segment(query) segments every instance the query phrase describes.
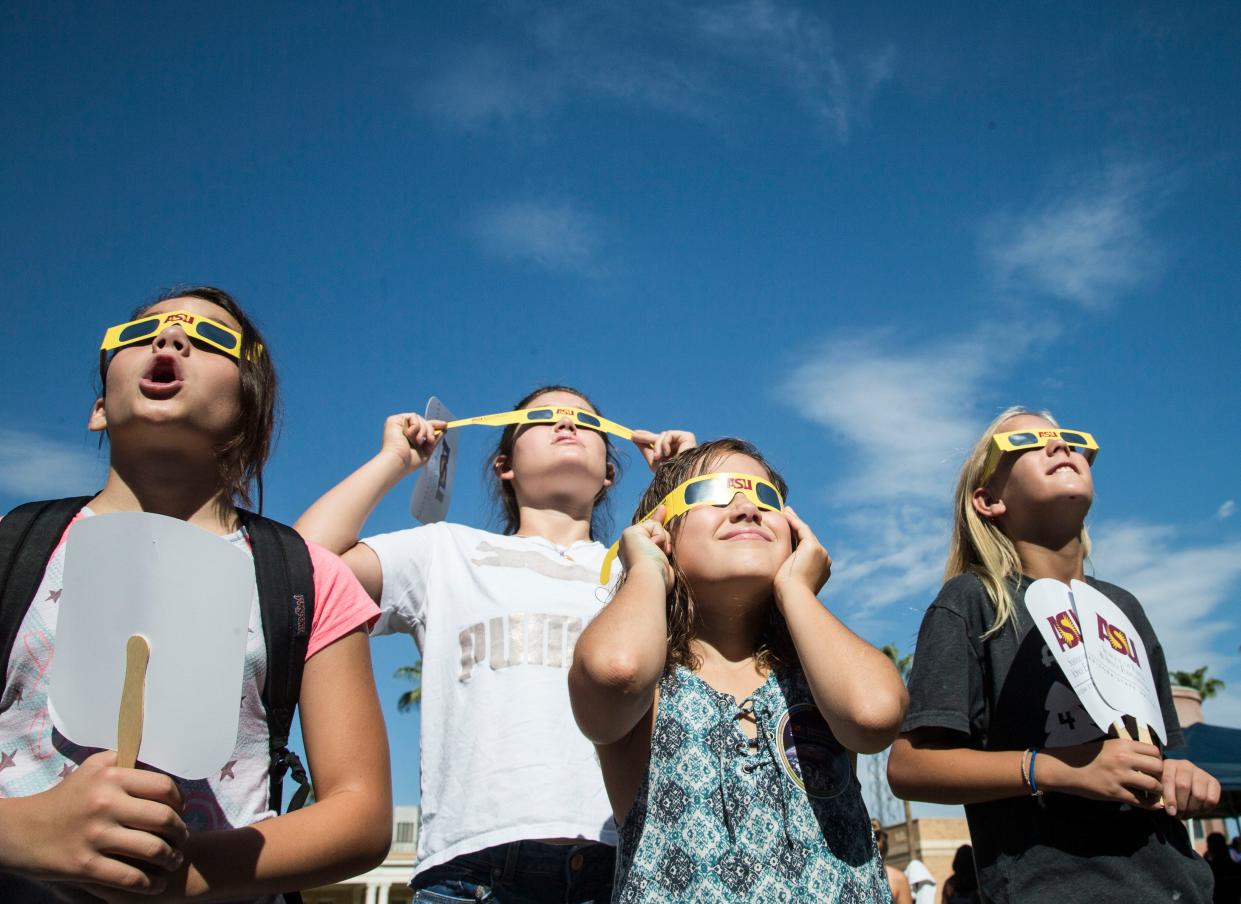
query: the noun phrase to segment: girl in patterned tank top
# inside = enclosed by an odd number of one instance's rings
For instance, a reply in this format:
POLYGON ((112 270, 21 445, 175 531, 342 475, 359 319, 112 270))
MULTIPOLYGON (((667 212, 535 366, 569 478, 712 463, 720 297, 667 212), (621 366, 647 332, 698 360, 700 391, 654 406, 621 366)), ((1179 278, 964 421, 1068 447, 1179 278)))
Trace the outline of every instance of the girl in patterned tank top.
POLYGON ((787 485, 752 445, 723 438, 663 462, 619 544, 626 575, 617 594, 579 639, 569 681, 577 723, 596 746, 620 834, 614 902, 807 901, 888 902, 890 896, 854 771, 856 753, 881 751, 895 736, 905 709, 906 695, 896 670, 884 655, 851 632, 815 597, 830 573, 830 558, 809 527, 783 503, 787 485))

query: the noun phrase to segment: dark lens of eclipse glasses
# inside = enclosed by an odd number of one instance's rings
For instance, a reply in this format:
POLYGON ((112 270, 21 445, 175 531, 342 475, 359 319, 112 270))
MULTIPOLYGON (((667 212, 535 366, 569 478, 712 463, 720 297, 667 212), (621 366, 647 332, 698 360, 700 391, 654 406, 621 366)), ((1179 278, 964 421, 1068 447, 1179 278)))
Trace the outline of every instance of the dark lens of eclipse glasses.
POLYGON ((160 322, 160 318, 156 317, 131 324, 121 331, 118 337, 118 341, 122 343, 131 342, 154 334, 160 322))
POLYGON ((686 487, 684 491, 685 503, 691 505, 704 502, 714 504, 727 504, 731 496, 726 487, 726 478, 715 478, 697 482, 686 487))
POLYGON ((199 320, 196 325, 198 336, 219 346, 231 350, 238 346, 239 338, 205 320, 199 320))
POLYGON ((550 409, 537 409, 526 412, 527 420, 549 420, 553 418, 555 413, 550 409))
POLYGON ((757 482, 755 486, 760 503, 778 511, 783 509, 779 497, 775 488, 768 484, 757 482))
POLYGON ((1038 444, 1038 438, 1034 433, 1027 432, 1013 434, 1008 437, 1009 443, 1015 447, 1032 446, 1038 444))
POLYGON ((584 412, 578 412, 576 416, 578 421, 583 424, 590 427, 597 428, 601 427, 601 423, 598 418, 584 412))

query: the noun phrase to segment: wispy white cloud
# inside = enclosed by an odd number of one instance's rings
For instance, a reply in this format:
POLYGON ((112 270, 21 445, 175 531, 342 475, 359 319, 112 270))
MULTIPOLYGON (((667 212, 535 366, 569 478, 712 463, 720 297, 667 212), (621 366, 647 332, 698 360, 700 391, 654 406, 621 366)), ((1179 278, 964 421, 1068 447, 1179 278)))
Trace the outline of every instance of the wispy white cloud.
POLYGON ((703 121, 714 121, 726 116, 726 103, 737 94, 730 85, 740 72, 747 81, 773 83, 789 94, 826 136, 843 144, 866 114, 877 88, 892 76, 896 55, 890 45, 847 54, 837 51, 828 22, 816 15, 779 0, 746 0, 725 6, 674 3, 661 0, 622 4, 603 1, 570 5, 528 4, 519 7, 524 38, 519 44, 480 46, 458 52, 441 63, 422 83, 418 92, 424 109, 440 122, 453 127, 475 129, 540 119, 577 100, 611 101, 703 121))
POLYGON ((1000 349, 1008 362, 1016 362, 1039 333, 1029 328, 1014 328, 934 343, 903 342, 887 334, 828 341, 815 348, 782 384, 781 393, 805 416, 824 427, 849 449, 853 469, 833 489, 833 496, 851 502, 939 500, 986 418, 979 407, 983 386, 992 375, 1000 349))
POLYGON ((1222 503, 1219 507, 1216 513, 1216 517, 1220 520, 1224 520, 1232 516, 1236 510, 1236 505, 1235 500, 1229 499, 1222 503))
POLYGON ((1162 254, 1147 226, 1160 197, 1160 175, 1150 166, 1125 163, 1111 165, 1100 175, 1072 180, 1022 213, 996 215, 984 230, 983 251, 998 283, 1004 290, 1021 294, 1041 294, 1073 302, 1087 308, 1098 308, 1154 279, 1161 270, 1162 254))
POLYGON ((1208 663, 1216 672, 1233 663, 1235 657, 1230 653, 1225 656, 1215 649, 1222 632, 1235 628, 1235 607, 1227 606, 1241 590, 1241 540, 1202 544, 1184 543, 1176 526, 1131 521, 1127 522, 1105 522, 1091 529, 1094 542, 1092 561, 1101 579, 1113 580, 1132 592, 1142 603, 1164 647, 1170 668, 1192 669, 1208 663))
POLYGON ((604 242, 602 225, 597 218, 567 201, 546 201, 529 199, 494 205, 481 211, 472 224, 474 234, 485 252, 504 260, 528 262, 552 271, 597 276, 601 266, 597 257, 604 242))
MULTIPOLYGON (((883 609, 901 601, 915 601, 924 606, 940 583, 949 532, 947 488, 987 416, 978 409, 983 386, 993 364, 985 349, 996 345, 977 336, 931 345, 901 342, 886 333, 867 337, 827 341, 791 372, 780 392, 801 414, 825 429, 847 449, 844 475, 826 490, 841 509, 839 541, 833 546, 834 568, 830 594, 847 606, 853 619, 875 619, 883 609)), ((1019 355, 1025 346, 1019 342, 1004 347, 1009 354, 1019 355)))
POLYGON ((47 498, 92 492, 100 487, 106 468, 98 453, 77 443, 67 443, 27 432, 0 427, 0 491, 24 499, 47 498))
POLYGON ((896 56, 895 48, 889 45, 860 55, 850 61, 836 50, 832 32, 826 21, 802 8, 773 0, 745 0, 733 4, 703 7, 697 14, 701 33, 724 52, 770 71, 793 92, 799 102, 826 135, 842 143, 848 140, 853 124, 865 115, 878 86, 892 77, 896 56))

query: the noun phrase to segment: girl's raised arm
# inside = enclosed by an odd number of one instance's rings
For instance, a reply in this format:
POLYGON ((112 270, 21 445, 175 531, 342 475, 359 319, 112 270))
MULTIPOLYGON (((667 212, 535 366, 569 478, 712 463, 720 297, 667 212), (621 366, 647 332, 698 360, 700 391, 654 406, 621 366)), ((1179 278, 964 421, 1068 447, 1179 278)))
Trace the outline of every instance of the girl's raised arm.
POLYGON ((425 464, 446 426, 443 421, 425 419, 413 412, 391 415, 385 421, 381 449, 377 454, 321 497, 303 513, 294 526, 302 536, 340 555, 373 599, 379 600, 382 587, 382 573, 378 557, 368 548, 358 543, 359 536, 368 517, 380 500, 403 478, 425 464))
POLYGON ((575 718, 584 735, 597 745, 609 745, 627 736, 650 709, 665 664, 667 639, 666 599, 673 577, 668 557, 672 541, 661 523, 664 509, 661 505, 649 520, 625 529, 621 537, 620 556, 625 568, 625 580, 610 603, 592 620, 577 642, 569 675, 570 696, 575 718))
POLYGON ((774 586, 776 602, 786 622, 817 707, 841 744, 856 753, 875 753, 887 747, 897 735, 909 699, 897 670, 884 654, 848 629, 816 596, 830 574, 831 558, 808 526, 787 506, 784 511, 798 544, 776 576, 774 586))

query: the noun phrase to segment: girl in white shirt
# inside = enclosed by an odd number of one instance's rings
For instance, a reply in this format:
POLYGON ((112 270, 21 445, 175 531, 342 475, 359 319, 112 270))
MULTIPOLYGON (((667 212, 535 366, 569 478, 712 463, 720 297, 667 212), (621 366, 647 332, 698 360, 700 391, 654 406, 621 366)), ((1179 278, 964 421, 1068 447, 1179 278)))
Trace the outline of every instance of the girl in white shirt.
MULTIPOLYGON (((410 632, 423 654, 421 759, 422 827, 413 885, 416 901, 583 902, 610 899, 616 835, 594 751, 574 726, 565 679, 576 639, 606 598, 596 579, 606 548, 596 540, 601 507, 621 465, 608 434, 590 428, 570 410, 599 414, 584 394, 567 386, 550 386, 528 394, 514 408, 550 407, 551 418, 504 429, 490 465, 504 525, 501 534, 443 522, 358 540, 366 518, 388 490, 427 461, 446 424, 406 412, 387 418, 381 452, 308 509, 296 526, 305 535, 340 553, 383 610, 375 633, 410 632)), ((690 433, 634 431, 633 440, 651 465, 695 444, 690 433)))

